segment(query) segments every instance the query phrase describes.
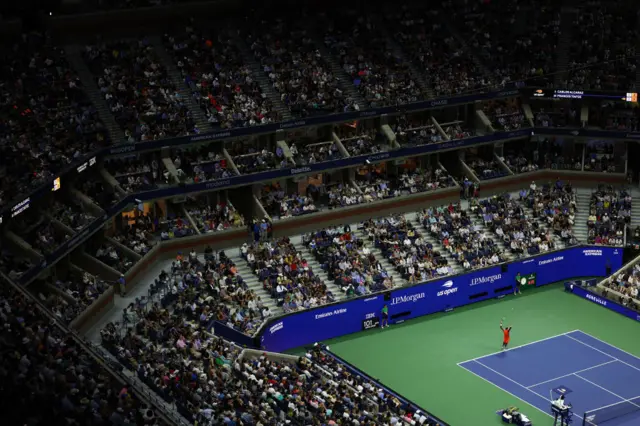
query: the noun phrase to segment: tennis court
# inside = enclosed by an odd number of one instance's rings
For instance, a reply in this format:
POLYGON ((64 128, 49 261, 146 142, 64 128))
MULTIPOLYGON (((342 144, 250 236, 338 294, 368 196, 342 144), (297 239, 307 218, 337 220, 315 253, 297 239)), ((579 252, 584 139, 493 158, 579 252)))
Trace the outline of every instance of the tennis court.
POLYGON ((550 399, 559 397, 558 391, 563 392, 567 401, 573 405, 574 424, 582 424, 584 412, 589 412, 586 419, 596 425, 629 426, 640 424, 640 359, 618 348, 579 330, 569 332, 503 351, 458 363, 462 368, 546 413, 550 413, 550 399))

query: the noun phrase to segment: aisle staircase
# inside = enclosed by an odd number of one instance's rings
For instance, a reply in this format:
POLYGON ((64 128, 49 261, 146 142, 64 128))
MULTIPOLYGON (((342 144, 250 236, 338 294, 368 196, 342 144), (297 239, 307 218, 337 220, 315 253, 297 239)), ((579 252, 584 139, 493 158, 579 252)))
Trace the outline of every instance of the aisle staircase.
POLYGON ((81 81, 83 88, 96 110, 100 119, 107 129, 110 138, 113 144, 117 144, 125 142, 125 137, 124 132, 121 127, 116 121, 98 87, 96 81, 96 77, 92 74, 82 56, 82 47, 79 45, 66 45, 64 49, 68 63, 76 72, 81 81))
POLYGON ((156 35, 149 38, 150 43, 153 47, 162 65, 166 68, 168 76, 177 89, 183 102, 191 112, 193 118, 200 132, 207 132, 212 130, 212 126, 208 121, 204 112, 200 106, 193 97, 191 89, 187 85, 181 72, 177 67, 174 60, 166 49, 160 36, 156 35))
POLYGON ((260 297, 264 305, 268 307, 273 315, 279 315, 283 313, 282 307, 277 306, 276 300, 265 290, 263 288, 262 284, 249 266, 247 262, 240 254, 238 249, 234 249, 226 252, 226 253, 236 265, 238 272, 249 288, 254 291, 256 295, 260 297))
POLYGON ((314 255, 302 242, 302 237, 298 235, 290 238, 291 241, 307 262, 313 271, 315 275, 319 277, 326 285, 328 290, 334 295, 336 301, 341 301, 346 299, 346 295, 338 285, 334 281, 329 278, 328 274, 324 271, 314 255))
POLYGON ((560 33, 557 47, 555 51, 556 55, 556 62, 554 82, 555 87, 561 87, 566 79, 570 57, 570 51, 573 37, 572 32, 573 23, 577 9, 566 7, 562 9, 560 17, 560 33))
POLYGON ((407 282, 397 270, 395 266, 385 257, 382 251, 378 248, 374 246, 374 242, 369 240, 366 233, 363 229, 359 229, 354 225, 352 229, 356 235, 364 241, 366 245, 371 251, 382 266, 392 278, 396 288, 399 287, 406 286, 408 282, 407 282))
POLYGON ((591 195, 591 189, 585 188, 576 188, 576 200, 577 210, 575 218, 575 223, 573 228, 575 237, 577 238, 580 243, 586 243, 588 234, 587 220, 589 215, 589 210, 591 195))
POLYGON ((237 36, 235 40, 234 39, 236 46, 240 52, 243 61, 251 71, 254 79, 259 85, 263 93, 271 100, 273 107, 280 117, 282 118, 281 121, 288 121, 294 119, 289 109, 281 99, 281 97, 263 70, 262 66, 259 64, 250 48, 240 36, 237 36))

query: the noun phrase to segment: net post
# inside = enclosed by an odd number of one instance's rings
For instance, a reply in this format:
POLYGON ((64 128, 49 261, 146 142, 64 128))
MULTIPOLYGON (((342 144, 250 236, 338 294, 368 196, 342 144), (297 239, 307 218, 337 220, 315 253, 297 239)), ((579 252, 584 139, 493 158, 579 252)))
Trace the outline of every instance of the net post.
POLYGON ((587 426, 587 420, 586 422, 587 416, 587 411, 585 411, 583 415, 583 419, 582 426, 587 426))

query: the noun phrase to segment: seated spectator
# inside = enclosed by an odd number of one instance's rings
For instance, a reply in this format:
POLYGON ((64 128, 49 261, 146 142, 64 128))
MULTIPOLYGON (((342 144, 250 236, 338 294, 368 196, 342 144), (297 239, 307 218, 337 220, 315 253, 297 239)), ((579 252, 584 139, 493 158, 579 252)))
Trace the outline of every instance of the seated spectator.
POLYGON ((227 150, 238 170, 240 174, 247 174, 260 172, 278 168, 285 168, 293 166, 285 156, 282 148, 278 146, 273 150, 269 150, 266 148, 261 148, 256 144, 237 142, 227 149, 227 150))
POLYGON ((157 183, 169 181, 169 174, 166 170, 162 161, 155 156, 151 155, 142 156, 110 159, 105 162, 105 167, 114 177, 124 191, 131 193, 154 189, 157 187, 157 183))
POLYGON ((524 113, 520 107, 517 100, 513 99, 501 99, 484 104, 484 111, 487 117, 491 122, 494 129, 498 131, 510 131, 519 130, 523 125, 527 127, 529 126, 525 124, 525 118, 524 113))
POLYGON ((245 222, 243 217, 239 213, 232 204, 221 202, 214 205, 210 205, 205 197, 195 199, 193 203, 186 204, 186 210, 193 220, 201 233, 210 233, 217 232, 233 228, 237 228, 245 226, 245 222))
POLYGON ((495 159, 487 160, 477 157, 470 157, 465 161, 474 172, 478 179, 483 180, 494 179, 506 176, 508 173, 503 169, 501 164, 495 159))
POLYGON ((434 124, 429 120, 422 122, 419 120, 415 120, 403 115, 396 122, 392 128, 396 136, 397 142, 402 146, 415 146, 443 142, 445 139, 434 124))
POLYGON ((333 74, 330 63, 324 58, 307 32, 304 26, 290 23, 278 18, 274 21, 251 22, 251 27, 248 31, 248 44, 274 87, 280 94, 281 99, 295 117, 300 117, 339 112, 357 111, 359 108, 355 101, 344 94, 337 78, 333 74))
POLYGON ((178 215, 172 215, 165 220, 160 222, 156 231, 160 233, 160 239, 164 241, 196 235, 197 233, 193 228, 189 220, 178 215))
POLYGON ((122 127, 129 142, 152 140, 198 133, 190 112, 157 56, 153 48, 145 38, 134 42, 124 40, 87 46, 84 55, 89 67, 97 79, 97 84, 105 100, 116 120, 122 127))
POLYGON ((134 263, 128 259, 119 252, 116 247, 111 244, 105 241, 95 252, 95 257, 102 262, 123 274, 124 274, 132 267, 134 263))
POLYGON ((55 226, 53 223, 45 218, 39 220, 19 223, 16 232, 23 239, 32 246, 32 248, 44 256, 52 254, 61 245, 68 240, 71 236, 67 231, 55 226))
POLYGON ((304 257, 290 241, 287 237, 276 240, 244 244, 241 249, 241 253, 262 283, 264 288, 278 303, 286 313, 298 310, 311 308, 333 302, 335 297, 327 288, 326 284, 316 275, 304 257))
POLYGON ((176 153, 173 162, 177 170, 178 176, 181 181, 190 180, 196 183, 224 179, 234 176, 235 173, 227 161, 226 157, 221 153, 216 153, 204 147, 203 148, 194 150, 181 150, 176 153))
POLYGON ((630 132, 636 132, 640 131, 640 109, 635 104, 626 102, 615 102, 611 101, 590 109, 589 114, 589 122, 598 122, 603 129, 608 130, 630 132))
POLYGON ((109 424, 152 425, 163 425, 151 409, 147 407, 116 377, 70 336, 51 322, 50 318, 44 315, 32 300, 8 286, 0 286, 0 316, 4 325, 0 330, 0 339, 12 348, 11 352, 3 354, 0 378, 4 383, 12 384, 10 391, 3 391, 3 402, 12 408, 6 411, 4 423, 9 424, 39 424, 50 423, 62 414, 56 408, 64 409, 65 422, 94 426, 109 424), (90 416, 80 407, 93 408, 90 416), (37 382, 37 392, 32 388, 37 382), (57 377, 65 380, 53 380, 57 377))
POLYGON ((339 16, 333 15, 331 20, 320 24, 325 28, 324 43, 338 57, 344 71, 351 76, 354 85, 370 107, 376 107, 414 102, 428 97, 427 92, 412 78, 410 66, 400 55, 394 55, 393 49, 389 47, 389 42, 384 36, 383 30, 377 28, 376 20, 358 12, 344 11, 339 16))
POLYGON ((336 228, 328 228, 321 231, 313 232, 304 236, 303 241, 316 258, 331 279, 346 292, 349 286, 356 288, 356 294, 361 295, 392 288, 394 284, 391 278, 382 265, 375 257, 370 248, 353 233, 336 228))
POLYGON ((21 275, 30 269, 34 266, 30 259, 17 255, 14 250, 5 249, 0 242, 0 271, 6 274, 9 278, 15 282, 19 279, 21 275))
POLYGON ((527 216, 522 206, 507 194, 480 201, 472 200, 472 208, 483 221, 485 225, 493 231, 502 241, 505 246, 509 248, 512 253, 518 256, 534 255, 552 250, 556 248, 552 233, 543 229, 539 224, 527 216))
POLYGON ((505 157, 501 158, 511 171, 516 174, 525 173, 536 171, 540 168, 536 163, 535 160, 527 156, 522 152, 520 153, 508 153, 505 157))
POLYGON ((625 168, 624 159, 620 158, 620 153, 614 153, 614 145, 608 143, 592 144, 587 144, 585 148, 584 170, 594 172, 617 173, 623 173, 625 168))
POLYGON ((331 186, 326 190, 329 198, 329 208, 337 208, 356 205, 365 202, 364 195, 351 185, 342 183, 331 186))
POLYGON ((570 244, 576 242, 573 233, 573 228, 577 206, 576 195, 571 185, 558 179, 555 184, 545 184, 540 188, 533 182, 528 192, 526 191, 525 205, 533 210, 533 217, 543 219, 548 226, 552 229, 555 235, 560 237, 564 241, 570 244))
POLYGON ((262 187, 260 202, 271 217, 277 217, 284 218, 297 216, 317 212, 318 210, 312 197, 296 193, 286 194, 279 184, 275 183, 276 184, 266 185, 262 187))
POLYGON ((61 171, 75 160, 110 144, 108 133, 84 90, 79 78, 68 64, 63 49, 54 45, 49 35, 32 32, 14 40, 9 37, 0 52, 3 84, 0 84, 0 96, 2 108, 2 124, 0 128, 0 166, 4 171, 0 186, 0 208, 58 176, 61 171))
POLYGON ((475 136, 475 132, 464 125, 464 123, 457 121, 458 122, 447 123, 441 124, 442 129, 449 139, 452 140, 463 139, 475 136))
POLYGON ((593 193, 590 202, 590 210, 587 223, 588 229, 588 243, 602 245, 620 246, 624 244, 624 233, 625 227, 631 222, 631 194, 625 190, 615 190, 611 185, 599 185, 597 191, 593 193))
POLYGON ((394 7, 384 14, 388 20, 390 30, 394 31, 394 37, 403 48, 410 59, 429 75, 431 88, 436 96, 448 96, 482 90, 486 90, 491 84, 491 79, 487 78, 468 54, 463 53, 463 47, 458 44, 455 39, 438 17, 434 15, 432 9, 425 5, 407 5, 403 4, 400 8, 394 7))
POLYGON ((469 49, 491 64, 491 71, 499 85, 505 85, 510 82, 517 82, 531 80, 540 85, 548 81, 556 63, 555 52, 560 32, 560 5, 550 0, 535 0, 527 11, 525 20, 522 15, 523 11, 518 4, 504 0, 493 0, 489 2, 464 2, 455 0, 444 4, 446 13, 454 24, 461 37, 469 42, 469 49))
POLYGON ((96 217, 86 211, 81 204, 75 201, 65 200, 64 204, 61 202, 56 200, 53 204, 52 212, 52 216, 66 226, 77 232, 83 229, 96 219, 96 217))
POLYGON ((364 129, 349 131, 342 129, 339 136, 342 144, 351 157, 363 155, 380 153, 389 150, 388 142, 387 142, 382 134, 375 129, 363 130, 364 129))
POLYGON ((412 284, 425 281, 449 274, 453 270, 447 266, 447 260, 427 242, 407 219, 403 216, 391 216, 387 218, 371 219, 361 225, 369 240, 374 241, 375 247, 379 248, 390 263, 394 265, 406 280, 412 284))
POLYGON ((128 216, 123 216, 123 228, 111 238, 128 247, 138 254, 143 256, 159 242, 158 234, 158 221, 153 219, 152 215, 146 214, 134 217, 128 216))
POLYGON ((322 142, 314 142, 307 140, 302 140, 300 141, 292 142, 289 148, 293 159, 297 165, 302 165, 313 164, 321 162, 335 160, 343 157, 334 141, 322 142))
POLYGON ((66 279, 51 279, 51 284, 56 288, 73 298, 76 303, 72 304, 64 301, 59 301, 52 310, 55 315, 66 323, 70 322, 74 319, 94 302, 100 296, 112 286, 103 280, 86 272, 81 272, 71 269, 66 279))
MULTIPOLYGON (((420 221, 430 234, 439 240, 453 258, 466 270, 481 268, 502 262, 504 259, 497 245, 486 235, 481 226, 474 224, 466 211, 462 210, 459 204, 451 204, 447 206, 431 207, 423 211, 420 216, 420 221)), ((445 275, 453 273, 453 269, 445 264, 440 266, 439 275, 445 275)))
POLYGON ((164 35, 164 41, 167 51, 171 53, 187 85, 205 113, 210 124, 215 127, 228 128, 252 126, 271 123, 280 120, 268 97, 263 94, 258 83, 253 78, 250 67, 243 61, 242 56, 233 39, 231 31, 221 30, 211 33, 199 30, 192 23, 182 31, 164 35))

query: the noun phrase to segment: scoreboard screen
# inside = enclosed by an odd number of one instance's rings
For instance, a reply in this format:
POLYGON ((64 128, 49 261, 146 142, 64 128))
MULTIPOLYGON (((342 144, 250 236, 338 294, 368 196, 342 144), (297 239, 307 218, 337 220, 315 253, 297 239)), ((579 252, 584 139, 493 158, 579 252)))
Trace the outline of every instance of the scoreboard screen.
POLYGON ((638 92, 613 92, 595 91, 573 90, 551 89, 534 89, 529 94, 532 98, 547 99, 585 99, 589 98, 593 99, 610 100, 628 102, 634 103, 638 101, 638 92))
POLYGON ((536 274, 535 272, 523 275, 519 275, 519 284, 523 286, 531 285, 535 286, 536 284, 536 274))

